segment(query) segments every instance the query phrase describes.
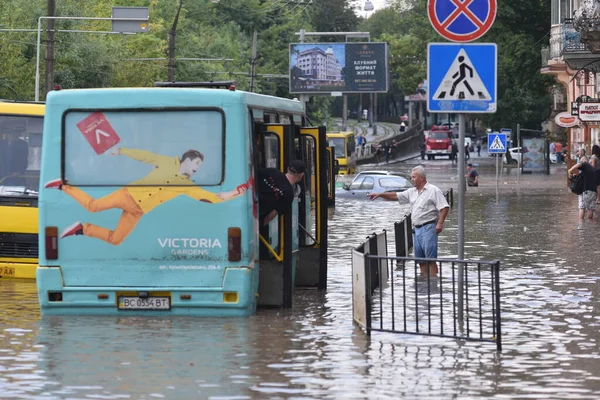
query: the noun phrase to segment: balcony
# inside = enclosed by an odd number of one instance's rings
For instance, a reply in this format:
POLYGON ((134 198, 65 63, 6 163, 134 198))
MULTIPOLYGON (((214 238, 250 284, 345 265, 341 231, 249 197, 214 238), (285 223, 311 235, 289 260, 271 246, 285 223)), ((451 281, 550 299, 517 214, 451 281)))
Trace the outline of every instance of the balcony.
POLYGON ((568 64, 570 68, 577 71, 583 69, 596 72, 600 72, 600 57, 597 55, 592 53, 587 45, 582 39, 582 34, 576 30, 573 19, 565 19, 561 27, 561 34, 560 39, 562 50, 562 59, 568 64))
POLYGON ((580 1, 579 6, 573 13, 573 17, 572 21, 574 29, 581 34, 581 42, 587 45, 588 49, 593 53, 600 53, 600 0, 596 0, 592 1, 580 1))

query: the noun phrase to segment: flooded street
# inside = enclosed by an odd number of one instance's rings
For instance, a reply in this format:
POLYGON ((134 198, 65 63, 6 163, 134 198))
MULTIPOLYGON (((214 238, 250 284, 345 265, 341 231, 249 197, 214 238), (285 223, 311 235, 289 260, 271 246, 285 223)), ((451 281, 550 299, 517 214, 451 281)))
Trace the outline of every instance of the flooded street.
MULTIPOLYGON (((0 280, 0 398, 5 399, 255 399, 362 399, 526 398, 531 399, 600 399, 600 273, 598 269, 600 220, 577 223, 577 196, 567 192, 564 167, 553 167, 551 175, 523 175, 517 185, 515 171, 504 171, 497 198, 493 168, 484 166, 480 170, 482 186, 468 189, 465 206, 465 259, 501 260, 501 289, 503 353, 497 353, 494 345, 439 338, 375 333, 370 338, 352 324, 351 249, 364 241, 367 235, 387 229, 390 248, 393 252, 393 226, 408 210, 393 202, 339 199, 329 218, 329 276, 327 292, 296 291, 293 310, 261 310, 250 318, 222 319, 111 317, 40 317, 35 282, 0 280)), ((425 161, 429 181, 444 189, 455 188, 454 205, 440 237, 440 258, 457 257, 457 170, 446 160, 425 161)), ((388 166, 406 172, 416 163, 388 166)))

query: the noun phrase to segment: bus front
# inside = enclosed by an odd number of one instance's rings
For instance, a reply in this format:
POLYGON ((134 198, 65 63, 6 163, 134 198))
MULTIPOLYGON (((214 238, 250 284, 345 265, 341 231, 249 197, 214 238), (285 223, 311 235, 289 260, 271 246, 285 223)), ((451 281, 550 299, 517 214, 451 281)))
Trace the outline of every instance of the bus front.
POLYGON ((0 101, 0 278, 17 278, 34 279, 38 262, 38 193, 40 169, 44 104, 0 101))
POLYGON ((356 149, 354 132, 336 132, 334 133, 327 133, 327 139, 330 146, 335 146, 335 156, 338 161, 340 175, 346 175, 355 173, 356 167, 356 149))
POLYGON ((213 89, 118 89, 61 91, 48 96, 40 196, 40 265, 37 273, 38 293, 42 314, 242 316, 254 313, 259 274, 254 266, 257 244, 250 163, 251 151, 248 112, 234 92, 214 90, 213 89))

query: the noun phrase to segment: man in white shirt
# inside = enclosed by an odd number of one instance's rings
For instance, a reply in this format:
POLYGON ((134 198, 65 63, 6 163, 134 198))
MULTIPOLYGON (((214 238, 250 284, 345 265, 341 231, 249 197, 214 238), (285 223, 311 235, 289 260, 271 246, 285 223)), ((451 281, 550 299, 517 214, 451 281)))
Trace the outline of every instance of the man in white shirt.
MULTIPOLYGON (((415 258, 438 259, 438 235, 442 232, 444 222, 449 211, 449 205, 442 192, 438 187, 427 182, 425 169, 420 165, 411 170, 411 180, 414 187, 402 192, 371 193, 366 196, 372 200, 380 197, 386 200, 397 201, 401 204, 412 204, 411 215, 413 227, 413 241, 415 252, 415 258)), ((429 265, 429 276, 436 276, 438 272, 437 263, 432 261, 428 262, 422 261, 420 265, 422 275, 427 276, 427 265, 429 265)))

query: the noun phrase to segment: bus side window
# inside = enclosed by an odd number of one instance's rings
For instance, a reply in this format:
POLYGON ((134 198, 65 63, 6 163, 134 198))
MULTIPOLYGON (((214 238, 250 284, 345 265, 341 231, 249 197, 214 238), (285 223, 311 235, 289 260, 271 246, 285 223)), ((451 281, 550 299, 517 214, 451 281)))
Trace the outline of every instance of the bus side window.
POLYGON ((279 140, 275 135, 271 134, 264 134, 263 137, 263 160, 264 164, 262 166, 266 168, 279 168, 280 163, 279 156, 279 140))

